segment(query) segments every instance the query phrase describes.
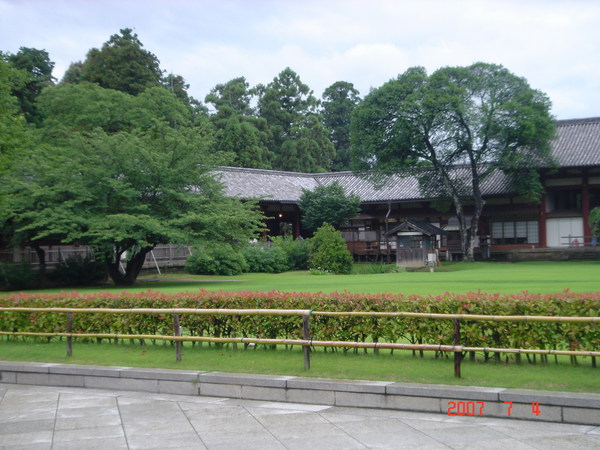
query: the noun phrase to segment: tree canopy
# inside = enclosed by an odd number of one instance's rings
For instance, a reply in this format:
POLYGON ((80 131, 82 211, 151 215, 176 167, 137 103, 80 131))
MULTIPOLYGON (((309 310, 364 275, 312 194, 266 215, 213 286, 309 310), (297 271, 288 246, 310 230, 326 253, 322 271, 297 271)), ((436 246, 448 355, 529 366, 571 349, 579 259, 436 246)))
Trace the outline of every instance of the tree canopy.
POLYGON ((40 50, 33 48, 21 47, 18 53, 8 56, 7 60, 17 69, 21 70, 24 74, 23 82, 13 86, 13 94, 18 100, 21 111, 28 123, 40 125, 43 119, 37 109, 36 100, 44 88, 52 85, 55 79, 52 75, 54 64, 45 50, 40 50))
POLYGON ((350 133, 351 115, 353 110, 360 101, 359 91, 355 89, 352 83, 343 81, 339 81, 326 88, 323 93, 322 112, 324 125, 329 131, 329 137, 335 148, 335 159, 333 163, 333 169, 338 171, 347 170, 351 170, 350 157, 350 133))
POLYGON ((151 87, 161 86, 162 74, 158 58, 152 53, 144 49, 142 44, 137 35, 132 29, 126 28, 120 30, 119 34, 112 35, 103 45, 101 49, 94 48, 89 51, 85 60, 81 66, 81 80, 96 83, 102 87, 121 91, 132 95, 136 95, 151 87))
POLYGON ((467 67, 448 67, 440 69, 429 75, 420 67, 412 68, 370 93, 354 111, 352 126, 352 151, 355 158, 355 171, 367 170, 382 173, 413 173, 410 169, 428 170, 421 187, 432 194, 449 197, 453 201, 460 227, 464 258, 472 261, 474 244, 478 234, 478 223, 484 204, 481 188, 482 182, 496 170, 502 170, 528 177, 528 183, 522 183, 533 195, 539 183, 537 172, 530 169, 540 162, 550 158, 550 142, 554 135, 555 126, 550 113, 550 102, 545 94, 530 87, 526 81, 498 65, 477 63, 467 67), (465 209, 465 201, 475 203, 470 220, 465 209))
POLYGON ((251 103, 256 91, 250 88, 244 77, 238 77, 226 83, 215 86, 204 100, 211 104, 215 110, 211 120, 216 129, 215 141, 216 151, 231 154, 231 164, 238 167, 243 167, 265 169, 271 169, 274 155, 268 146, 272 136, 267 123, 265 119, 257 117, 251 103))
POLYGON ((26 140, 26 130, 24 117, 20 112, 18 98, 12 94, 16 89, 24 84, 27 76, 23 71, 17 69, 0 56, 0 175, 8 169, 9 162, 25 144, 26 140))
POLYGON ((313 191, 304 189, 298 205, 302 213, 302 223, 304 228, 308 231, 312 233, 324 224, 327 223, 337 228, 347 223, 349 219, 358 215, 360 211, 360 200, 358 196, 354 195, 346 195, 344 189, 337 181, 329 185, 318 186, 313 191))
POLYGON ((310 89, 290 67, 285 69, 266 86, 259 86, 258 112, 260 117, 266 120, 272 136, 269 147, 274 155, 273 168, 280 170, 312 172, 322 172, 330 169, 335 153, 335 148, 329 140, 328 133, 322 123, 322 119, 317 110, 319 102, 310 89))

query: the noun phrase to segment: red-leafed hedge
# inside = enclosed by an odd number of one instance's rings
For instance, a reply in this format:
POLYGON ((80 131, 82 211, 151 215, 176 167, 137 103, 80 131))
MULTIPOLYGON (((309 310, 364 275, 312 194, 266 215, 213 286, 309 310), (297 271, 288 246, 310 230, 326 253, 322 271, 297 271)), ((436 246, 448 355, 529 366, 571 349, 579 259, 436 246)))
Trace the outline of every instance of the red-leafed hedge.
MULTIPOLYGON (((53 295, 45 294, 12 294, 0 296, 0 306, 8 307, 165 308, 218 308, 309 309, 315 311, 356 311, 456 313, 503 316, 512 315, 536 315, 566 317, 589 317, 600 316, 600 293, 590 294, 563 293, 543 295, 524 293, 520 295, 504 295, 473 292, 463 295, 447 294, 440 296, 407 296, 392 294, 317 293, 253 292, 215 292, 205 291, 168 294, 150 291, 142 293, 105 293, 91 294, 65 293, 53 295)), ((590 350, 597 351, 600 347, 600 323, 581 324, 492 321, 461 321, 461 344, 466 346, 485 347, 590 350)), ((414 343, 443 344, 451 345, 453 340, 453 321, 422 318, 328 317, 315 315, 311 319, 312 339, 320 340, 397 342, 404 339, 414 343)), ((188 334, 220 337, 301 338, 301 321, 299 317, 287 316, 211 316, 183 314, 179 321, 188 334)), ((170 315, 163 316, 146 314, 104 314, 82 313, 73 315, 73 332, 128 334, 173 334, 173 324, 170 315)), ((65 332, 67 316, 63 313, 47 313, 1 312, 0 317, 0 331, 65 332)))

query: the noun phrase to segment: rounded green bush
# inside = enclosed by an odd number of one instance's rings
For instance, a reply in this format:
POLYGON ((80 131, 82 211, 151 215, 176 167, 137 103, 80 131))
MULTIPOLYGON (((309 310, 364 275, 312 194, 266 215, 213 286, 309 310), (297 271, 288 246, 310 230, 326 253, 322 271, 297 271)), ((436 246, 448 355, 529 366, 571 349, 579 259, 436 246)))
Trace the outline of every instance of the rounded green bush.
POLYGON ((309 246, 309 267, 312 272, 319 273, 348 274, 352 271, 353 261, 352 257, 340 232, 330 225, 326 223, 318 229, 313 238, 310 239, 309 246))
POLYGON ((239 251, 228 245, 220 245, 218 246, 204 246, 195 248, 191 255, 187 259, 185 267, 186 271, 193 274, 214 275, 237 275, 248 271, 248 265, 244 257, 239 251))
POLYGON ((281 273, 290 269, 290 265, 288 261, 288 256, 282 248, 270 244, 256 243, 252 243, 242 249, 242 253, 247 262, 249 272, 281 273))
POLYGON ((291 237, 277 236, 272 238, 273 244, 275 247, 280 248, 286 253, 290 270, 308 270, 308 241, 300 238, 294 239, 291 237))

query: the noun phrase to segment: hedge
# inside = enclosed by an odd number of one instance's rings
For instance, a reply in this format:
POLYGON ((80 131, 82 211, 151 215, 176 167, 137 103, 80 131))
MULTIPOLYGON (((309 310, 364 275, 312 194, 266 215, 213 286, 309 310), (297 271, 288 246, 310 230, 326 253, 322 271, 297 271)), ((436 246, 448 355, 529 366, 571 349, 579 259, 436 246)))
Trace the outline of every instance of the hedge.
MULTIPOLYGON (((570 317, 592 317, 600 315, 600 293, 589 294, 563 293, 544 295, 524 293, 520 295, 504 295, 475 292, 462 295, 447 294, 440 296, 407 296, 392 294, 319 293, 251 292, 230 293, 205 291, 170 294, 149 291, 142 293, 108 293, 88 294, 70 293, 54 294, 11 294, 0 296, 0 307, 158 308, 307 309, 315 311, 337 311, 420 312, 450 314, 516 315, 570 317)), ((473 347, 526 348, 599 351, 600 346, 600 323, 566 323, 487 321, 463 321, 461 323, 461 345, 473 347)), ((311 317, 311 333, 314 340, 402 342, 453 345, 453 320, 415 318, 333 317, 317 315, 311 317)), ((302 338, 301 319, 291 316, 213 316, 182 314, 179 318, 185 334, 217 337, 302 338)), ((84 313, 73 315, 73 333, 145 334, 173 334, 173 323, 171 315, 84 313)), ((41 332, 64 332, 66 328, 66 314, 41 312, 1 312, 0 317, 0 331, 41 332)))

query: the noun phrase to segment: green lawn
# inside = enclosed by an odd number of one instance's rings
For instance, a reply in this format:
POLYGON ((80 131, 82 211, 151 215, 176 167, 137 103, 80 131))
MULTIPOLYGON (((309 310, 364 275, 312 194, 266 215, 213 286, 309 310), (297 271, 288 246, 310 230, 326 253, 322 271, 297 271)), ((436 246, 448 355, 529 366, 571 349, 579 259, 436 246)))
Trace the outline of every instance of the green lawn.
MULTIPOLYGON (((127 291, 144 291, 150 289, 165 292, 193 291, 199 289, 231 291, 268 291, 275 290, 291 292, 326 292, 343 291, 372 293, 383 292, 426 295, 427 294, 438 295, 448 292, 453 293, 465 293, 471 291, 479 291, 491 293, 516 294, 526 291, 533 293, 552 293, 561 292, 567 289, 573 292, 600 292, 600 261, 584 262, 532 262, 508 263, 447 263, 433 273, 428 271, 374 274, 328 275, 312 275, 305 271, 289 272, 278 274, 253 273, 232 277, 204 276, 194 276, 187 274, 151 274, 140 277, 137 284, 127 291)), ((119 291, 125 289, 107 285, 108 286, 74 289, 83 292, 95 292, 109 289, 119 291)), ((61 292, 65 288, 45 290, 45 292, 61 292)))
POLYGON ((304 370, 302 351, 297 347, 291 350, 280 347, 275 351, 261 348, 256 349, 234 350, 230 347, 216 347, 184 345, 182 361, 176 363, 174 348, 169 344, 144 345, 125 343, 121 344, 107 343, 98 344, 75 341, 73 345, 73 357, 67 358, 65 341, 51 343, 0 339, 0 353, 3 360, 137 367, 155 367, 159 368, 300 376, 405 382, 516 388, 600 393, 600 368, 592 368, 590 358, 579 358, 579 365, 571 365, 567 357, 559 359, 559 364, 554 364, 553 357, 548 364, 516 364, 513 359, 510 364, 489 362, 485 364, 481 362, 483 355, 478 354, 475 362, 465 359, 462 363, 462 378, 454 378, 452 357, 435 359, 432 352, 425 352, 424 358, 413 356, 409 351, 391 353, 383 349, 379 355, 361 350, 357 353, 339 351, 334 353, 318 349, 311 354, 311 370, 304 370))

